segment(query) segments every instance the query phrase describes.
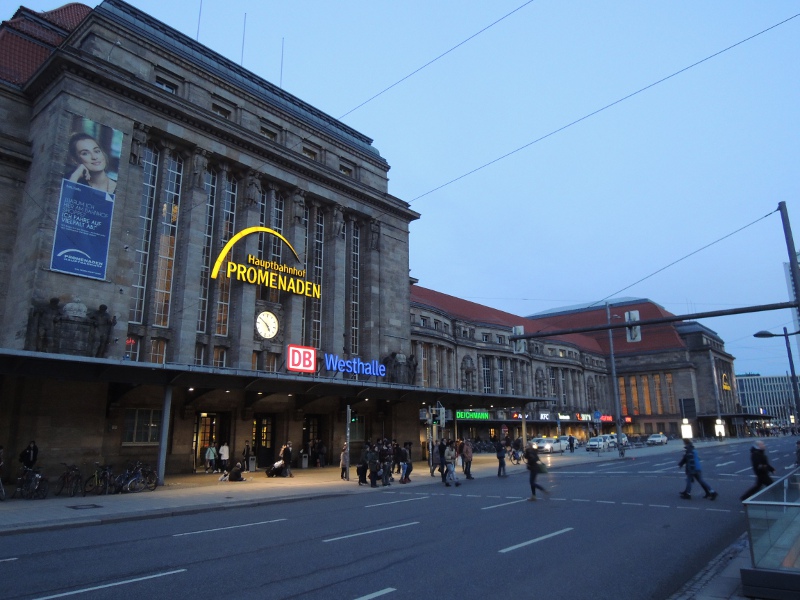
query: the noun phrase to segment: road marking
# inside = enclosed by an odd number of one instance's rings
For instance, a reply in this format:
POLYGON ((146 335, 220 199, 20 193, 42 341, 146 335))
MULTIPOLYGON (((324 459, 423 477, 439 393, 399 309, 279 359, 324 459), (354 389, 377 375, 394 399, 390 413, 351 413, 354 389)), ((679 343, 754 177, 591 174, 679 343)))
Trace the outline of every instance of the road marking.
POLYGON ((669 508, 671 507, 668 505, 664 505, 650 504, 649 507, 669 508))
POLYGON ((589 499, 582 499, 572 498, 573 501, 578 502, 591 502, 591 500, 589 499))
POLYGON ((173 533, 173 537, 176 537, 206 533, 227 530, 273 523, 288 520, 284 518, 285 519, 279 519, 267 521, 238 525, 231 526, 197 531, 174 534, 173 533))
POLYGON ((680 509, 687 510, 699 510, 701 509, 697 507, 683 506, 677 506, 676 508, 680 510, 680 509))
POLYGON ((729 462, 719 463, 721 464, 716 464, 715 467, 720 467, 725 466, 731 464, 732 464, 736 461, 727 461, 729 462))
POLYGON ((745 472, 750 471, 753 469, 751 468, 747 468, 736 471, 735 472, 736 474, 745 472))
POLYGON ((639 506, 645 506, 643 505, 645 504, 641 503, 622 502, 621 503, 622 505, 639 506))
POLYGON ((7 562, 19 560, 17 559, 19 558, 15 557, 13 558, 0 559, 0 562, 7 562))
POLYGON ((399 528, 408 527, 408 526, 420 524, 419 522, 412 522, 405 524, 373 530, 339 537, 322 540, 324 542, 329 542, 352 538, 381 532, 399 528))
POLYGON ((732 512, 728 509, 718 509, 710 508, 705 510, 713 512, 720 512, 728 513, 732 512))
POLYGON ((637 474, 658 474, 663 473, 663 472, 672 470, 672 468, 664 468, 666 469, 662 469, 653 471, 638 471, 637 474))
POLYGON ((671 462, 665 462, 661 463, 656 463, 652 466, 656 466, 656 467, 670 464, 674 464, 671 462))
POLYGON ((607 471, 603 473, 606 474, 629 474, 632 472, 628 471, 607 471))
POLYGON ((502 549, 497 552, 502 553, 506 553, 529 545, 541 541, 560 535, 567 532, 572 531, 573 528, 569 527, 561 530, 544 536, 503 549, 502 549))
POLYGON ((598 500, 597 503, 610 504, 614 504, 617 502, 613 501, 608 501, 598 500))
POLYGON ((171 571, 122 581, 114 583, 91 587, 64 593, 36 598, 35 600, 46 600, 84 593, 97 590, 109 588, 166 576, 184 572, 188 569, 179 569, 171 571))
POLYGON ((378 504, 366 505, 365 508, 383 506, 414 501, 430 498, 427 496, 418 497, 409 499, 407 499, 394 501, 381 503, 378 504))
POLYGON ((385 588, 385 589, 354 599, 355 600, 369 600, 391 593, 397 590, 394 588, 385 588))
POLYGON ((523 499, 521 500, 517 500, 510 502, 505 503, 486 507, 482 507, 481 510, 487 510, 510 505, 526 501, 523 499))

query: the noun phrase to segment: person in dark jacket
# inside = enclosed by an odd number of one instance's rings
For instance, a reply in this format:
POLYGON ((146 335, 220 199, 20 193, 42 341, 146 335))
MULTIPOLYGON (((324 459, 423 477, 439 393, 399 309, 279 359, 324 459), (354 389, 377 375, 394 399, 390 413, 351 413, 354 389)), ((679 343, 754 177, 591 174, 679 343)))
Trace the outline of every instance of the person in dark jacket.
POLYGON ((506 464, 505 460, 506 454, 506 446, 502 441, 498 441, 495 445, 496 455, 498 462, 498 468, 497 477, 506 477, 506 464))
POLYGON ((528 442, 524 455, 529 473, 529 480, 532 496, 527 500, 534 501, 538 500, 536 493, 537 488, 544 493, 549 493, 544 487, 536 483, 536 479, 539 472, 539 463, 541 462, 537 450, 532 442, 528 442))
POLYGON ((38 448, 35 441, 31 441, 28 446, 22 451, 19 457, 20 462, 22 462, 24 466, 30 469, 35 465, 38 459, 38 448))
POLYGON ((740 499, 743 501, 756 493, 763 487, 771 485, 773 481, 769 474, 776 471, 769 463, 765 450, 765 443, 759 440, 753 444, 750 450, 751 465, 756 476, 756 483, 743 494, 740 499))
POLYGON ((718 495, 702 478, 702 469, 699 457, 691 439, 684 439, 685 449, 685 453, 677 467, 684 467, 686 475, 686 486, 684 491, 680 493, 681 498, 686 499, 691 499, 691 493, 692 483, 695 479, 699 483, 705 492, 704 498, 709 498, 714 501, 718 495))
POLYGON ((445 453, 447 446, 447 441, 443 438, 442 438, 437 448, 439 459, 439 469, 441 476, 442 483, 446 483, 446 470, 445 453))
POLYGON ((237 462, 230 472, 228 476, 228 480, 232 482, 235 481, 244 481, 242 474, 242 467, 240 462, 237 462))
POLYGON ((282 450, 281 454, 281 458, 284 462, 284 468, 283 477, 294 477, 291 471, 292 449, 292 442, 287 440, 287 443, 282 450))

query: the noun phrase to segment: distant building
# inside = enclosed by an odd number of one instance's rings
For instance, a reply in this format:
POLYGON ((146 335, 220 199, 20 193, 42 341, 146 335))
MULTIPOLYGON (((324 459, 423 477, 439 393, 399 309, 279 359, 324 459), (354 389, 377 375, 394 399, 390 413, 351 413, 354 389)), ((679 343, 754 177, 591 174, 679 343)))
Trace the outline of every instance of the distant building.
POLYGON ((736 378, 738 395, 744 412, 754 415, 761 415, 761 419, 768 420, 774 425, 785 427, 791 427, 797 424, 795 401, 793 396, 791 379, 790 375, 776 376, 762 376, 758 374, 738 374, 736 378))

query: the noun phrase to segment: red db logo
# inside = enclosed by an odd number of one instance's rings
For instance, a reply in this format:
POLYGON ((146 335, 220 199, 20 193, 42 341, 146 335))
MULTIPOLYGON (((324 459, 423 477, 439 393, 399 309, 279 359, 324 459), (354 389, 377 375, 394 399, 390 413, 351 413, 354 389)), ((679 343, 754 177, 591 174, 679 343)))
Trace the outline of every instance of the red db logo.
POLYGON ((312 347, 308 347, 293 345, 287 346, 288 357, 287 360, 287 370, 296 372, 313 373, 316 371, 316 349, 312 347))

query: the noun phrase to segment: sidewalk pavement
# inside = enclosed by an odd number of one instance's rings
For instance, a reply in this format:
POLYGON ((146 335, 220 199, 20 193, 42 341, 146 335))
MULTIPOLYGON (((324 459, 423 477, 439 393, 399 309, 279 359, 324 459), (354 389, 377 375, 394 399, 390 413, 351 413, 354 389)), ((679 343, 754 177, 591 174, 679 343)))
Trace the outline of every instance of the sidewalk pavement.
MULTIPOLYGON (((293 469, 294 478, 267 478, 263 470, 243 474, 247 480, 243 482, 219 482, 219 474, 172 475, 165 478, 165 485, 154 492, 80 497, 50 496, 45 500, 9 500, 14 488, 6 487, 7 500, 0 503, 0 536, 182 515, 303 499, 331 497, 359 493, 370 493, 379 490, 358 485, 354 466, 350 470, 350 482, 340 479, 340 467, 293 469)), ((744 536, 712 561, 669 600, 746 600, 741 591, 739 569, 752 566, 747 540, 744 536)), ((598 454, 579 448, 575 453, 551 456, 548 465, 552 471, 564 466, 620 460, 615 451, 598 454)), ((440 484, 440 476, 431 477, 427 463, 419 461, 414 464, 411 482, 402 489, 440 484)), ((657 454, 676 454, 683 449, 679 440, 663 446, 629 449, 625 460, 657 454)), ((497 459, 491 454, 475 454, 471 471, 478 477, 496 475, 497 459)), ((509 476, 525 474, 526 466, 507 464, 509 476)), ((722 444, 749 443, 751 439, 727 439, 722 444)), ((540 455, 546 460, 550 455, 540 455)))

